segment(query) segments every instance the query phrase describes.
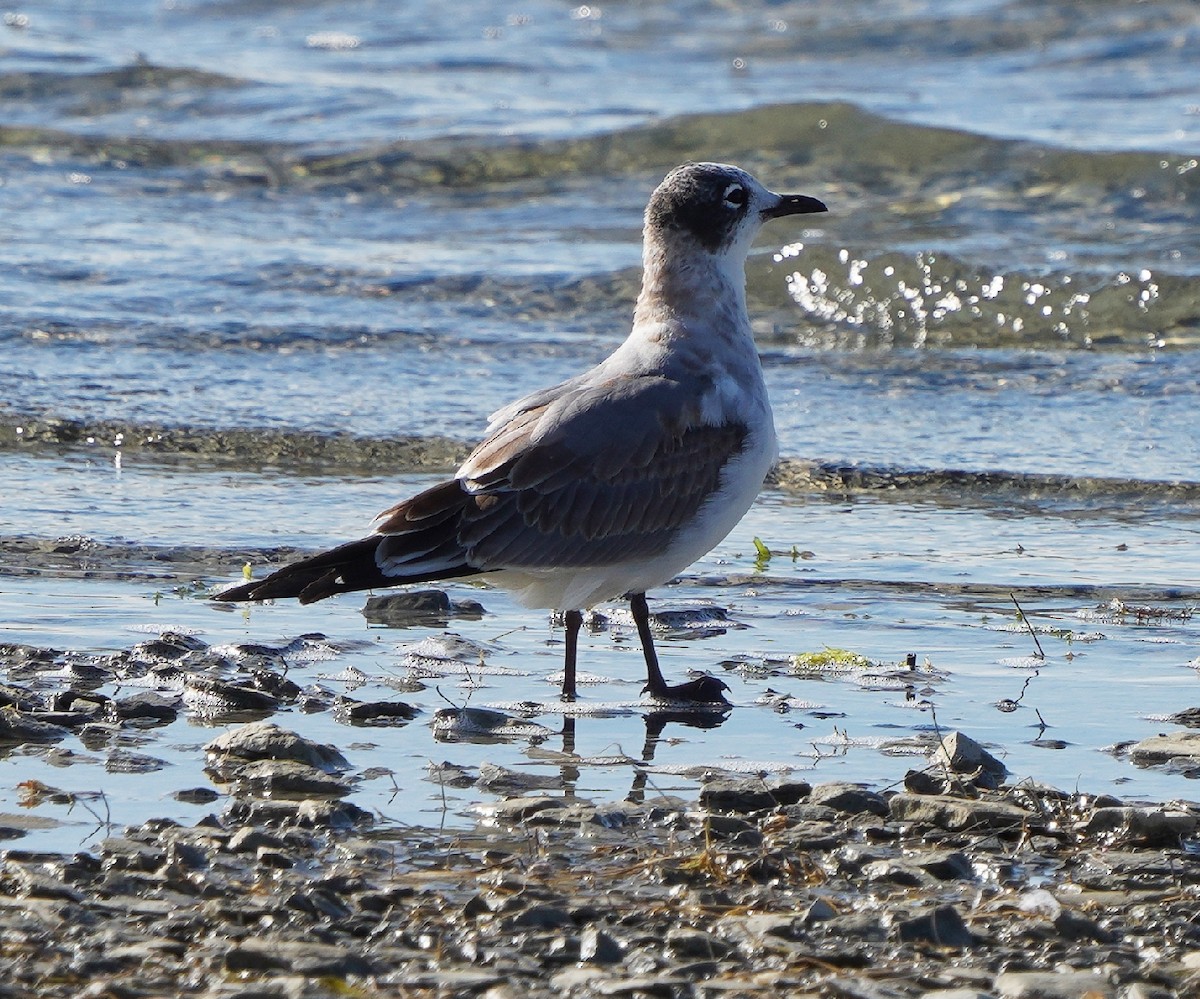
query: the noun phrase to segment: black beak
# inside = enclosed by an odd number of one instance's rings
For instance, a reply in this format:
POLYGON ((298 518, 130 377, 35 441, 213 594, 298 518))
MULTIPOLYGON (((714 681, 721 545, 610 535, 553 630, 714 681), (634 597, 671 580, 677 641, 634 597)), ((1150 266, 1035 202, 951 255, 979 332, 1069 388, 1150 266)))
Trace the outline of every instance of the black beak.
POLYGON ((762 214, 765 219, 771 219, 790 215, 822 213, 828 210, 825 204, 819 200, 805 195, 782 195, 779 204, 773 208, 765 210, 762 214))

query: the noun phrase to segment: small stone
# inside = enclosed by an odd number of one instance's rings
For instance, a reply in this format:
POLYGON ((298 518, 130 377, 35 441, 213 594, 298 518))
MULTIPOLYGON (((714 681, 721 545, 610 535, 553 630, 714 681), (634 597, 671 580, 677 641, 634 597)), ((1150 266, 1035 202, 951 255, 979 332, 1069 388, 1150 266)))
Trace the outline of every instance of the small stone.
POLYGON ((579 960, 584 963, 601 964, 612 964, 620 961, 623 956, 623 950, 618 944, 608 933, 593 926, 589 926, 581 932, 579 944, 580 949, 579 960))
POLYGON ((1103 927, 1093 919, 1063 909, 1052 922, 1054 926, 1061 936, 1072 941, 1090 940, 1100 943, 1111 943, 1115 941, 1116 935, 1103 927))
POLYGON ((950 905, 942 905, 917 917, 896 922, 895 927, 900 940, 906 942, 927 942, 937 946, 961 949, 971 946, 977 941, 956 909, 950 905))
POLYGON ((1007 775, 1007 768, 977 742, 964 734, 956 731, 950 733, 943 737, 940 744, 931 757, 931 764, 945 766, 955 773, 973 775, 982 772, 1001 779, 1007 775))
POLYGON ((880 817, 888 815, 888 806, 886 800, 879 794, 852 783, 839 782, 814 785, 808 798, 808 803, 815 805, 824 805, 842 813, 851 814, 870 813, 880 817))
POLYGON ((1033 813, 1005 802, 969 799, 948 795, 916 795, 909 793, 898 793, 889 800, 889 816, 896 821, 930 825, 955 831, 969 830, 1016 831, 1037 820, 1033 813))
POLYGON ((70 734, 70 730, 63 726, 41 721, 12 707, 0 708, 0 743, 15 743, 19 744, 31 742, 44 743, 62 740, 70 734))
POLYGON ((937 989, 921 992, 921 999, 993 999, 992 994, 969 987, 961 987, 959 988, 937 989))
POLYGON ((262 847, 280 848, 284 844, 279 838, 250 826, 246 826, 237 830, 230 838, 227 845, 228 851, 236 853, 253 852, 262 847))
POLYGON ((1152 766, 1170 762, 1181 763, 1187 765, 1200 765, 1200 732, 1187 730, 1153 736, 1135 743, 1129 750, 1129 758, 1136 766, 1152 766))
POLYGON ((105 770, 110 773, 148 773, 162 769, 168 765, 166 761, 145 754, 141 754, 121 749, 114 749, 109 754, 105 762, 105 770))
POLYGON ((207 804, 218 799, 221 795, 216 790, 206 787, 195 787, 197 788, 182 789, 173 793, 172 797, 178 801, 189 804, 207 804))
POLYGON ((832 919, 838 916, 838 912, 825 898, 816 898, 800 917, 802 923, 807 926, 832 919))
POLYGON ((207 718, 238 712, 272 712, 278 709, 281 703, 278 698, 252 687, 232 683, 218 678, 193 674, 186 678, 182 696, 184 704, 197 713, 207 718))
POLYGON ((374 726, 401 725, 413 719, 420 713, 420 709, 405 702, 397 701, 360 702, 347 698, 341 698, 334 704, 334 715, 338 720, 353 725, 374 726))
POLYGON ((1116 991, 1105 979, 1091 972, 1005 972, 998 975, 993 984, 993 989, 1001 999, 1086 999, 1113 999, 1116 991))
POLYGON ((168 697, 153 691, 146 691, 111 702, 110 710, 115 717, 124 720, 140 719, 166 723, 173 721, 177 718, 180 699, 176 697, 168 697))
POLYGON ((882 882, 913 888, 930 886, 936 881, 930 874, 903 860, 896 857, 868 862, 861 867, 861 874, 870 881, 882 882))
POLYGON ((560 798, 538 797, 519 797, 492 804, 478 806, 476 810, 482 817, 502 825, 523 822, 539 812, 548 809, 560 809, 568 807, 566 802, 560 798))
POLYGON ((667 932, 665 941, 667 949, 676 959, 687 960, 719 960, 727 956, 734 949, 730 943, 704 931, 681 927, 673 927, 667 932))
POLYGON ((1086 824, 1085 833, 1090 836, 1103 836, 1113 840, 1134 841, 1146 845, 1177 845, 1181 839, 1193 836, 1200 825, 1200 818, 1191 812, 1173 811, 1151 807, 1120 806, 1094 809, 1086 824))
POLYGON ((534 903, 521 911, 507 921, 509 926, 520 929, 556 929, 573 926, 574 922, 570 912, 561 906, 545 903, 534 903))
POLYGON ((302 796, 323 795, 339 797, 349 793, 352 788, 348 782, 310 765, 292 760, 259 760, 221 771, 211 771, 222 779, 233 782, 238 792, 265 796, 280 795, 302 796))
POLYGON ((700 792, 700 803, 702 807, 714 811, 745 813, 763 810, 797 803, 808 794, 811 788, 808 782, 776 779, 768 780, 760 778, 744 779, 733 779, 721 778, 703 783, 700 792))
POLYGON ((288 759, 308 764, 329 773, 349 770, 350 766, 343 755, 333 746, 320 744, 268 722, 260 721, 240 726, 226 732, 209 742, 204 748, 209 757, 233 756, 245 760, 273 759, 277 760, 288 759))
POLYGON ((1175 999, 1176 993, 1161 986, 1145 982, 1133 982, 1125 985, 1119 994, 1119 999, 1175 999))
POLYGON ((959 851, 930 851, 913 855, 907 858, 909 862, 942 881, 959 880, 975 880, 976 873, 968 857, 959 851))

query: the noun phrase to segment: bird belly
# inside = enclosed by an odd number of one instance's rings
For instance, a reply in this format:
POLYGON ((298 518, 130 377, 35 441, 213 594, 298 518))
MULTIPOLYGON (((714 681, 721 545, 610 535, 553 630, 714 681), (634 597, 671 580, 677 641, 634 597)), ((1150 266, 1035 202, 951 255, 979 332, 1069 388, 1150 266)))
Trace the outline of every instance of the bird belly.
POLYGON ((563 610, 582 609, 632 593, 642 593, 668 582, 722 541, 749 510, 777 456, 773 427, 753 436, 744 452, 732 459, 722 474, 722 485, 700 508, 692 521, 679 529, 667 549, 643 558, 634 557, 618 563, 592 566, 528 567, 492 571, 487 578, 513 593, 514 598, 525 607, 563 610))

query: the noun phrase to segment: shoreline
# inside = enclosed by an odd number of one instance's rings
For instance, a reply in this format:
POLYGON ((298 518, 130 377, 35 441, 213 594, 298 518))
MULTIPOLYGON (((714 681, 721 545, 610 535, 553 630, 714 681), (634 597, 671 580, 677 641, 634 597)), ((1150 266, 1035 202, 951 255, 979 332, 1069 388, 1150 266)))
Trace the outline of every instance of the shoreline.
POLYGON ((443 832, 415 827, 375 829, 372 816, 336 796, 308 797, 287 792, 306 771, 337 774, 339 753, 269 725, 248 725, 225 734, 206 746, 211 771, 235 790, 225 810, 188 827, 156 819, 106 839, 93 852, 51 856, 23 844, 5 849, 0 867, 0 971, 10 994, 258 996, 411 995, 725 995, 1018 997, 1059 996, 1140 999, 1194 995, 1200 984, 1200 933, 1194 923, 1200 876, 1190 841, 1200 826, 1200 804, 1145 806, 1025 784, 988 791, 956 778, 933 793, 879 793, 852 784, 759 778, 709 781, 697 802, 668 797, 600 804, 533 794, 481 806, 475 829, 443 832))

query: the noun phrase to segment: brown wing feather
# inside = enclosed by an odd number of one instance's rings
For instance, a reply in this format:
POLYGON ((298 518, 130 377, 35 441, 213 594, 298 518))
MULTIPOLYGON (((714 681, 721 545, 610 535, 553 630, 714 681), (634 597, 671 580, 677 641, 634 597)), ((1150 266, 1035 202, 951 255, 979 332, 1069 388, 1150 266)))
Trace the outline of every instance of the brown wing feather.
POLYGON ((262 580, 224 591, 217 600, 247 600, 294 596, 307 603, 340 592, 461 576, 504 569, 609 565, 662 552, 720 486, 725 465, 744 448, 749 430, 743 424, 707 425, 698 423, 698 387, 655 376, 617 385, 573 386, 569 393, 517 414, 471 454, 456 480, 440 483, 380 514, 375 534, 285 567, 262 580))

